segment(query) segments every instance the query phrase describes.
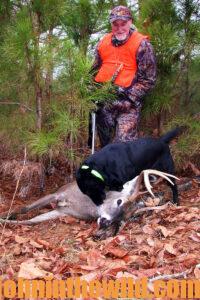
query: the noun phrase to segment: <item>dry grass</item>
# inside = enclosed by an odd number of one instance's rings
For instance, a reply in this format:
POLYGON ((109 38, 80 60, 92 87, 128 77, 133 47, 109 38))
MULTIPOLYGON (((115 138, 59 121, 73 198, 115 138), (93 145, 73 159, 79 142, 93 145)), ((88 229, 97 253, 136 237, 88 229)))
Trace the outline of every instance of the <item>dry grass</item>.
MULTIPOLYGON (((24 166, 24 169, 22 175, 21 174, 20 186, 19 190, 18 195, 20 198, 24 198, 28 196, 30 194, 33 187, 38 186, 39 188, 42 179, 44 175, 44 172, 42 164, 37 162, 33 162, 27 161, 24 166)), ((23 163, 23 161, 18 161, 14 159, 15 160, 7 160, 3 162, 0 166, 0 173, 5 177, 7 176, 12 177, 15 182, 19 179, 20 173, 22 169, 23 163)))

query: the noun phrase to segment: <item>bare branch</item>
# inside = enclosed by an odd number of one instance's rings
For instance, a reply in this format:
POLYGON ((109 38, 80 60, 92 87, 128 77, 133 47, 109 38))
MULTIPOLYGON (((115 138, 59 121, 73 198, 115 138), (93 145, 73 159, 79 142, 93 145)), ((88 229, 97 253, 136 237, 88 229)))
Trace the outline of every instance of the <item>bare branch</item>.
POLYGON ((135 211, 134 214, 144 213, 145 212, 155 210, 164 210, 168 207, 172 205, 172 203, 170 202, 165 203, 164 205, 158 206, 147 207, 141 208, 135 211))
POLYGON ((170 274, 160 275, 156 277, 149 279, 149 281, 150 283, 158 280, 169 280, 175 278, 186 278, 186 275, 190 273, 192 270, 192 268, 190 269, 180 273, 170 274))

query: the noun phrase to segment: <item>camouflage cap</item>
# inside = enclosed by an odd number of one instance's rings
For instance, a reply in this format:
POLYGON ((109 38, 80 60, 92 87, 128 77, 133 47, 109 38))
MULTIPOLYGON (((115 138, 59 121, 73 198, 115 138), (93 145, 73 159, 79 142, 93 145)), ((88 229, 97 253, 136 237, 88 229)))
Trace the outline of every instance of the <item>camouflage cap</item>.
POLYGON ((132 15, 130 9, 128 7, 124 6, 115 6, 117 7, 113 8, 110 14, 109 19, 111 23, 115 21, 120 19, 121 20, 127 20, 125 21, 132 19, 132 15))

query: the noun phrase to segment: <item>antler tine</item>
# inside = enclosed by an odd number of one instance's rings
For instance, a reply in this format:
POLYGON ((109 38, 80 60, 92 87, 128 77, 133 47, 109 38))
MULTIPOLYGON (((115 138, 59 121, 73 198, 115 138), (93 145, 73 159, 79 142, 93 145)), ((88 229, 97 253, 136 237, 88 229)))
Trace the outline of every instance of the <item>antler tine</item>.
POLYGON ((168 177, 170 177, 174 178, 178 180, 180 179, 175 176, 171 174, 156 170, 150 169, 147 170, 145 170, 142 172, 144 175, 144 180, 145 186, 150 194, 154 197, 155 197, 151 189, 152 189, 152 187, 149 180, 149 175, 154 174, 152 175, 157 175, 165 179, 169 182, 170 182, 170 184, 174 185, 173 181, 168 177))
POLYGON ((168 177, 170 177, 178 180, 180 179, 171 174, 167 173, 152 169, 146 169, 148 170, 143 170, 138 177, 136 181, 134 193, 128 198, 128 201, 134 201, 140 193, 139 190, 142 179, 143 176, 144 178, 144 183, 147 190, 154 198, 155 196, 153 192, 152 193, 152 188, 153 188, 151 184, 150 183, 149 175, 157 175, 167 180, 170 184, 174 185, 173 181, 168 177))
MULTIPOLYGON (((167 180, 168 181, 173 185, 175 184, 170 180, 169 176, 170 177, 174 178, 178 180, 179 180, 179 178, 171 174, 164 172, 156 170, 150 169, 142 171, 147 174, 146 176, 148 176, 152 174, 155 175, 157 175, 167 180)), ((143 175, 145 176, 145 174, 143 175)))
POLYGON ((152 185, 150 183, 149 175, 153 173, 148 172, 150 171, 148 170, 146 170, 142 171, 142 172, 144 176, 144 183, 147 190, 154 198, 155 196, 151 189, 152 189, 152 185))
POLYGON ((143 172, 142 172, 139 174, 140 175, 135 178, 136 180, 134 188, 134 192, 133 193, 127 200, 127 202, 133 202, 137 197, 140 193, 139 191, 142 180, 143 174, 143 172))

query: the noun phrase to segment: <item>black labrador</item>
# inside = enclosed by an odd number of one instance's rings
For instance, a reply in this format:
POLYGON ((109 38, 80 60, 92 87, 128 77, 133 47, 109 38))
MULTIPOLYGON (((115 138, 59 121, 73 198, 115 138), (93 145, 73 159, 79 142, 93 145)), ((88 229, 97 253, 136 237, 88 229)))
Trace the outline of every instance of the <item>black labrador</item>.
MULTIPOLYGON (((120 191, 125 183, 140 174, 140 172, 146 169, 153 169, 169 173, 174 175, 174 164, 168 143, 180 133, 180 128, 176 128, 168 132, 164 135, 157 139, 152 137, 140 138, 134 141, 109 144, 86 159, 77 171, 76 177, 77 183, 81 191, 90 197, 97 206, 101 205, 105 197, 105 189, 120 191)), ((174 185, 169 184, 172 190, 173 196, 173 203, 179 205, 177 187, 174 179, 173 178, 174 185)))

